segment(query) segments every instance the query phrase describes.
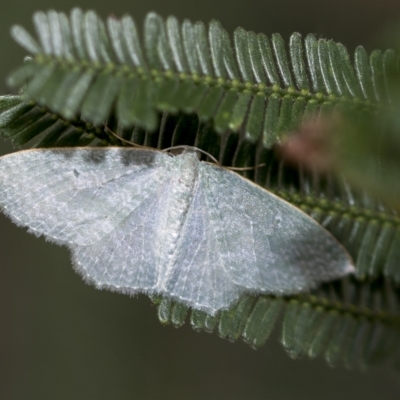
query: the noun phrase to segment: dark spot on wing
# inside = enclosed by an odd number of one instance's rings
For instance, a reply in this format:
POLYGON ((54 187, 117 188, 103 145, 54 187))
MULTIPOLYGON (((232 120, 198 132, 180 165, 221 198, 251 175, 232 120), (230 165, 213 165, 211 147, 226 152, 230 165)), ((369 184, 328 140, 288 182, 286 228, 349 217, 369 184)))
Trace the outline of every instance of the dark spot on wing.
POLYGON ((91 149, 87 151, 84 151, 87 149, 83 150, 83 157, 82 157, 85 161, 92 162, 96 164, 100 164, 106 157, 106 154, 107 150, 105 149, 91 149))
POLYGON ((153 165, 156 161, 157 157, 162 156, 162 153, 156 151, 140 149, 130 149, 122 148, 119 152, 118 156, 120 157, 121 162, 124 166, 139 165, 145 165, 149 166, 153 165))
POLYGON ((80 173, 75 169, 74 168, 73 172, 75 176, 75 177, 79 177, 80 173))
MULTIPOLYGON (((111 158, 115 157, 118 161, 119 159, 124 166, 140 165, 151 166, 156 163, 156 161, 163 157, 167 156, 166 154, 156 151, 144 149, 139 149, 122 147, 94 148, 79 148, 57 149, 51 150, 52 153, 67 158, 77 157, 89 163, 100 164, 107 158, 111 158)), ((74 174, 76 175, 74 169, 74 174)))
POLYGON ((88 162, 92 162, 97 164, 102 162, 106 156, 107 148, 84 148, 79 147, 75 148, 68 148, 62 149, 64 148, 49 150, 54 154, 58 156, 62 156, 68 159, 76 156, 78 157, 80 156, 84 160, 88 162))
POLYGON ((49 149, 48 151, 52 154, 54 154, 58 156, 62 156, 66 158, 66 159, 71 158, 74 154, 75 150, 71 149, 64 149, 60 148, 62 149, 49 149))

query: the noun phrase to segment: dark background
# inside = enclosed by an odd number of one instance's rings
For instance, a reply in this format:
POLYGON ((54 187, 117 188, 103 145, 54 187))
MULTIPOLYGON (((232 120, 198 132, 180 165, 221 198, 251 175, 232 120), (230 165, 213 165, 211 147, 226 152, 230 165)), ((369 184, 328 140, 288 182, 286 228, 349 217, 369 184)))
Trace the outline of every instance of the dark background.
MULTIPOLYGON (((292 360, 283 352, 276 332, 264 348, 256 351, 241 342, 233 344, 214 335, 194 332, 189 326, 178 329, 162 326, 157 320, 156 309, 145 296, 134 298, 98 290, 86 285, 72 269, 67 250, 38 239, 10 223, 7 218, 0 215, 0 399, 144 399, 233 399, 266 399, 383 400, 398 399, 400 395, 400 379, 382 367, 366 373, 328 368, 324 361, 292 360)), ((279 31, 286 39, 294 30, 306 34, 311 32, 342 42, 352 51, 361 43, 369 50, 383 46, 379 35, 383 28, 400 17, 400 0, 242 0, 172 0, 100 1, 0 0, 0 89, 2 94, 9 92, 4 82, 8 73, 20 63, 25 53, 9 37, 10 26, 16 22, 32 30, 31 17, 34 11, 52 8, 69 12, 73 6, 95 10, 104 17, 111 13, 119 16, 128 12, 141 24, 147 11, 155 11, 165 17, 169 15, 207 22, 213 18, 218 19, 230 33, 238 26, 268 34, 279 31)), ((10 144, 0 142, 1 155, 12 150, 10 144)))

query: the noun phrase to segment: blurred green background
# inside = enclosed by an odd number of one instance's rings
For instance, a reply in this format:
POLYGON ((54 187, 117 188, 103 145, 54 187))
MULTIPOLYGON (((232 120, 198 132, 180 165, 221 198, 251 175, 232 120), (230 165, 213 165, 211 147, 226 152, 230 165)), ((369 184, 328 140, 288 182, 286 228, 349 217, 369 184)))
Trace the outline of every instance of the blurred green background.
MULTIPOLYGON (((1 255, 0 282, 0 399, 30 400, 63 399, 262 399, 387 400, 400 398, 400 378, 381 367, 366 373, 328 368, 323 361, 291 360, 279 345, 277 331, 263 349, 255 351, 242 342, 233 344, 214 335, 194 332, 189 326, 178 329, 162 326, 157 320, 156 309, 144 295, 134 298, 98 290, 86 285, 72 269, 67 250, 38 239, 13 225, 6 217, 0 215, 1 255)), ((9 92, 4 82, 8 73, 19 64, 25 53, 9 37, 10 26, 16 22, 32 30, 31 17, 34 11, 52 8, 68 12, 74 6, 94 9, 101 15, 130 13, 140 25, 148 11, 156 11, 164 17, 173 14, 181 20, 185 18, 207 22, 214 17, 231 33, 237 26, 268 34, 279 31, 286 39, 294 30, 305 34, 311 32, 342 42, 352 51, 360 43, 369 50, 382 47, 378 36, 384 27, 400 18, 400 0, 231 0, 160 0, 114 1, 74 0, 52 1, 0 0, 0 41, 1 45, 0 88, 2 94, 9 92)), ((14 150, 8 143, 0 142, 1 155, 14 150)))

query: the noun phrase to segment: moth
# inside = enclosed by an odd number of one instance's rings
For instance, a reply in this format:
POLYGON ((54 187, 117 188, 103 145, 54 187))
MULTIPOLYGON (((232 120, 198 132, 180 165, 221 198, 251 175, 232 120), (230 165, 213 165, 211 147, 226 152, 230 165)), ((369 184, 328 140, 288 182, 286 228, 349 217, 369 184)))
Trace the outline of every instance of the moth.
POLYGON ((302 211, 238 174, 220 166, 200 161, 195 151, 188 149, 176 156, 155 150, 124 147, 92 148, 75 148, 26 150, 0 157, 0 207, 16 224, 28 227, 30 232, 71 249, 73 266, 85 280, 99 288, 132 295, 137 293, 158 294, 211 314, 230 307, 245 293, 284 295, 307 291, 326 281, 342 277, 354 271, 351 260, 342 246, 322 227, 302 211))

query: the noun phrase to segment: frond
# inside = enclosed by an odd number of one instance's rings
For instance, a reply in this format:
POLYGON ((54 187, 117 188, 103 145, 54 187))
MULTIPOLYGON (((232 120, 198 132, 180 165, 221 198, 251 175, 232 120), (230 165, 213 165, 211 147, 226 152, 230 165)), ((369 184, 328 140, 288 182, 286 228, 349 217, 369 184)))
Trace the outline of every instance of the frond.
POLYGON ((211 120, 216 132, 221 135, 230 132, 238 133, 241 141, 267 148, 280 141, 283 134, 294 129, 311 114, 338 107, 375 109, 389 102, 390 94, 384 83, 385 74, 392 70, 395 62, 394 54, 390 50, 384 53, 375 50, 369 58, 362 46, 356 49, 354 66, 344 45, 309 35, 303 40, 297 32, 291 36, 288 48, 279 34, 273 34, 272 38, 239 28, 234 31, 233 48, 228 34, 217 21, 212 21, 207 28, 203 23, 185 20, 181 25, 173 16, 165 20, 151 12, 145 19, 143 40, 140 40, 135 22, 128 15, 119 20, 110 16, 105 25, 91 10, 85 13, 75 8, 69 18, 64 14, 52 11, 35 13, 34 20, 39 39, 38 43, 23 27, 15 26, 12 31, 14 38, 35 57, 12 74, 8 82, 17 88, 26 85, 25 96, 43 106, 69 120, 79 115, 86 121, 98 126, 114 113, 122 127, 136 126, 149 130, 157 130, 157 111, 197 113, 202 122, 211 120))
POLYGON ((400 320, 399 315, 400 297, 387 282, 381 282, 386 287, 383 292, 379 285, 362 283, 347 278, 341 281, 324 285, 315 293, 287 298, 267 296, 244 296, 235 307, 214 316, 195 310, 189 310, 180 304, 164 299, 152 299, 158 306, 158 317, 160 322, 178 327, 182 326, 189 316, 190 323, 195 330, 213 332, 222 338, 234 341, 241 339, 255 348, 262 346, 282 319, 281 343, 291 357, 296 358, 307 356, 310 358, 323 357, 331 367, 342 364, 348 368, 357 368, 364 369, 378 363, 399 361, 400 353, 400 320))

